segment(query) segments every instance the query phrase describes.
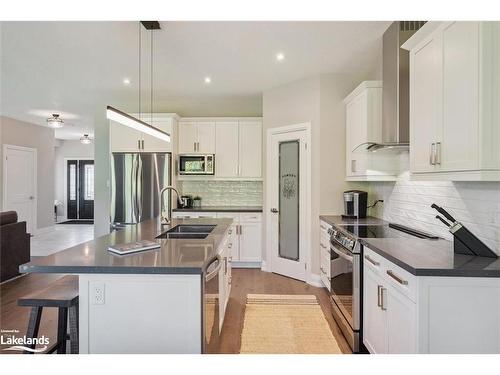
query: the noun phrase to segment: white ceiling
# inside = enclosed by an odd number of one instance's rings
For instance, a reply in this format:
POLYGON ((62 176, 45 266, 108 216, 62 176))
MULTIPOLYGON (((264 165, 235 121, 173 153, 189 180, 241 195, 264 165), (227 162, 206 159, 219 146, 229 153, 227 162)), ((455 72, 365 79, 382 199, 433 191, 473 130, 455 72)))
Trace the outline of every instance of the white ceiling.
MULTIPOLYGON (((158 112, 175 112, 185 116, 243 116, 262 115, 262 91, 303 78, 324 73, 365 73, 373 68, 380 57, 381 37, 390 22, 161 22, 162 30, 154 33, 154 110, 158 112), (275 58, 277 52, 285 53, 285 61, 277 62, 275 58), (205 85, 204 76, 212 77, 212 84, 205 85)), ((94 112, 102 110, 107 103, 131 112, 138 112, 138 64, 139 22, 1 22, 1 71, 2 115, 43 125, 50 113, 60 113, 68 126, 56 132, 56 137, 64 139, 77 139, 85 132, 92 134, 94 112), (131 80, 129 87, 122 84, 125 76, 131 80)), ((150 33, 142 28, 142 111, 149 111, 150 93, 150 33)))

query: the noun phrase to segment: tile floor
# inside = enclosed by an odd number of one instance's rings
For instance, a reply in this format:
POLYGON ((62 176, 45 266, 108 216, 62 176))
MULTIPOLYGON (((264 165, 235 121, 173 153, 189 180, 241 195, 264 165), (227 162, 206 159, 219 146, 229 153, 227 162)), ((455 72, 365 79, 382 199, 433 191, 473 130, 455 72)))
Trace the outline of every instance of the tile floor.
POLYGON ((94 230, 93 225, 77 224, 56 224, 52 230, 36 235, 31 238, 31 255, 32 257, 49 255, 84 242, 94 239, 94 230))

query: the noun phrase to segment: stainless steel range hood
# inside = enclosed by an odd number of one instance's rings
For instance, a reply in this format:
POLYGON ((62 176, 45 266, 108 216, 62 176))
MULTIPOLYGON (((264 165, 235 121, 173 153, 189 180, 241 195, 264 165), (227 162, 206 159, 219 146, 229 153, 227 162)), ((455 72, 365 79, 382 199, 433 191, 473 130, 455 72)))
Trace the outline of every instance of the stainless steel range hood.
POLYGON ((382 143, 376 143, 370 142, 358 146, 356 150, 362 150, 371 152, 384 150, 407 151, 409 147, 409 52, 400 48, 402 44, 414 34, 425 22, 423 21, 398 21, 392 23, 383 36, 383 94, 382 125, 382 143))

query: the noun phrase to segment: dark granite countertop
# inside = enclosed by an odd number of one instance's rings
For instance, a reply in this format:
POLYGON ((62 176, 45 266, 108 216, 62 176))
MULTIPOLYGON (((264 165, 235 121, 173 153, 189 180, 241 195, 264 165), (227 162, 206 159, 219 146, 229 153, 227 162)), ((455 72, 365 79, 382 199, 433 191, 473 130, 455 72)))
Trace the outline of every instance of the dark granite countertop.
POLYGON ((454 254, 452 242, 445 240, 429 240, 414 238, 370 238, 359 240, 362 244, 392 262, 416 276, 441 276, 464 277, 500 277, 500 259, 471 256, 458 254, 454 254))
POLYGON ((21 265, 19 269, 21 273, 54 273, 71 274, 94 273, 131 274, 202 274, 211 261, 215 259, 217 250, 232 222, 232 219, 214 219, 210 218, 198 219, 180 219, 172 219, 172 225, 160 227, 158 219, 147 220, 143 222, 78 245, 48 256, 38 258, 28 263, 21 265), (107 248, 112 245, 142 240, 153 240, 158 235, 179 224, 216 224, 214 230, 204 239, 159 239, 161 247, 157 249, 134 253, 126 255, 120 255, 109 252, 107 248))
POLYGON ((378 218, 368 216, 368 217, 360 219, 350 219, 344 218, 339 215, 320 215, 320 219, 331 225, 347 225, 351 224, 368 225, 388 225, 388 222, 378 218))
POLYGON ((179 212, 263 212, 262 206, 203 206, 198 208, 176 208, 172 211, 179 212))

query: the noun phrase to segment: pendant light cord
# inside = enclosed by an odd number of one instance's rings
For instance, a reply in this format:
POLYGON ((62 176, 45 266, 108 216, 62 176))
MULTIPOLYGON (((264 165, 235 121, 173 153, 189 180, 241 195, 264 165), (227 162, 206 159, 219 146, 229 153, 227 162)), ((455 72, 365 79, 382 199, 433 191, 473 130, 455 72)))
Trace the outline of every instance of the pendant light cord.
POLYGON ((151 42, 150 50, 151 58, 150 56, 151 62, 150 60, 151 65, 150 80, 150 98, 151 120, 151 124, 149 125, 153 125, 153 30, 151 30, 151 37, 150 44, 151 42))
POLYGON ((141 41, 141 33, 142 25, 140 21, 138 22, 139 28, 139 41, 138 46, 139 50, 138 57, 138 102, 138 107, 139 119, 141 116, 141 54, 142 50, 141 41))

